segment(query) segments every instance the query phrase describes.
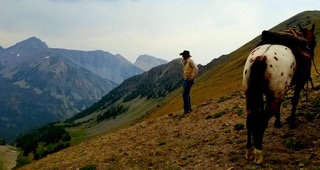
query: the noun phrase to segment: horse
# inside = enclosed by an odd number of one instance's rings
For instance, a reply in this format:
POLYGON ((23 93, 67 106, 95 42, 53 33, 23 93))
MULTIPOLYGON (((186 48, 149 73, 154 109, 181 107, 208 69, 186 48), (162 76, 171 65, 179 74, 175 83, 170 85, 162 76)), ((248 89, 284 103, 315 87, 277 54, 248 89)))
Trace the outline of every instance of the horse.
MULTIPOLYGON (((299 53, 300 48, 294 49, 282 44, 275 43, 271 44, 265 43, 264 44, 258 45, 249 55, 246 61, 243 72, 243 88, 246 99, 246 109, 247 113, 246 124, 247 134, 246 153, 245 157, 250 160, 254 160, 254 163, 259 164, 263 163, 262 146, 264 133, 268 125, 269 121, 274 115, 276 119, 274 123, 275 127, 281 127, 280 112, 282 101, 289 89, 293 88, 294 92, 291 103, 292 105, 291 114, 289 117, 289 128, 295 128, 295 114, 301 91, 306 83, 311 78, 311 59, 303 59, 304 55, 299 53)), ((299 25, 300 32, 305 40, 307 45, 302 53, 306 53, 313 58, 316 44, 316 39, 314 33, 315 26, 314 22, 311 29, 303 28, 299 25)))

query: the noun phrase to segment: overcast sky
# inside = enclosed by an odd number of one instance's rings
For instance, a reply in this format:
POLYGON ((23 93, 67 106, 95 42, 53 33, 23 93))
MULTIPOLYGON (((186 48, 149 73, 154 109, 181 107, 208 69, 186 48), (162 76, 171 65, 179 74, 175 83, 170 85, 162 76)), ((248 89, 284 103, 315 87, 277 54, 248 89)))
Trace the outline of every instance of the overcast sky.
POLYGON ((203 65, 224 54, 228 54, 254 38, 262 32, 299 13, 308 10, 320 10, 320 0, 202 0, 0 0, 0 46, 7 48, 30 37, 34 36, 47 43, 48 47, 82 50, 86 51, 93 50, 100 50, 107 51, 113 54, 120 54, 133 63, 139 55, 147 54, 170 61, 179 57, 179 53, 186 49, 190 51, 196 63, 203 65))

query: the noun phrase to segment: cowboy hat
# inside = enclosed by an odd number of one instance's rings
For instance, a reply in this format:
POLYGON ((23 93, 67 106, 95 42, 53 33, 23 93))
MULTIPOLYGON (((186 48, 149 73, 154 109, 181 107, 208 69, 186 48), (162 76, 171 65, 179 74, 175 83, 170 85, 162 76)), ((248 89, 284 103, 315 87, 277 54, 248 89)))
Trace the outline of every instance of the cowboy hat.
POLYGON ((190 52, 186 50, 185 50, 181 53, 179 54, 183 56, 187 56, 191 57, 190 52))

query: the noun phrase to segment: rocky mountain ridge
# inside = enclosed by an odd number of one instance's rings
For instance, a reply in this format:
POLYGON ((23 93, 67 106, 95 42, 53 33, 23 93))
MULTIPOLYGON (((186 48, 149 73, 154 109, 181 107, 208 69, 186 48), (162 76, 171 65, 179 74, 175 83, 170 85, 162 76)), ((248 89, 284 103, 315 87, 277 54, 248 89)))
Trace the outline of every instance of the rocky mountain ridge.
POLYGON ((134 65, 144 70, 145 71, 147 71, 154 67, 164 64, 168 63, 168 61, 158 58, 145 54, 144 55, 140 55, 135 62, 134 65))
POLYGON ((114 55, 108 52, 99 50, 93 51, 70 50, 54 48, 49 48, 46 43, 35 37, 31 37, 8 48, 2 48, 0 51, 0 82, 2 94, 0 101, 0 137, 9 140, 13 138, 18 134, 27 130, 50 122, 63 120, 70 117, 88 107, 100 99, 115 87, 126 79, 132 76, 145 72, 131 63, 122 56, 118 54, 114 55))

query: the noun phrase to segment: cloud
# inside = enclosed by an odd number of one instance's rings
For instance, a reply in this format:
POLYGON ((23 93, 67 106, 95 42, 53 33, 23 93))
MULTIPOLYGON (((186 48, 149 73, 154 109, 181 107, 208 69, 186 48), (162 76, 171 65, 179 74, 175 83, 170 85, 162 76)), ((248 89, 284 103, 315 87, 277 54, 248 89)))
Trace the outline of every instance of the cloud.
POLYGON ((101 49, 113 53, 119 53, 133 62, 140 54, 149 54, 169 60, 176 58, 181 50, 189 49, 199 63, 205 64, 215 58, 233 51, 260 34, 262 30, 268 29, 300 12, 320 6, 320 1, 308 1, 294 0, 284 5, 282 1, 271 0, 267 1, 243 0, 227 0, 221 1, 203 0, 199 1, 187 0, 164 0, 160 1, 150 0, 13 0, 9 1, 0 0, 0 28, 1 46, 7 47, 32 36, 36 36, 44 41, 51 47, 85 50, 101 49))

